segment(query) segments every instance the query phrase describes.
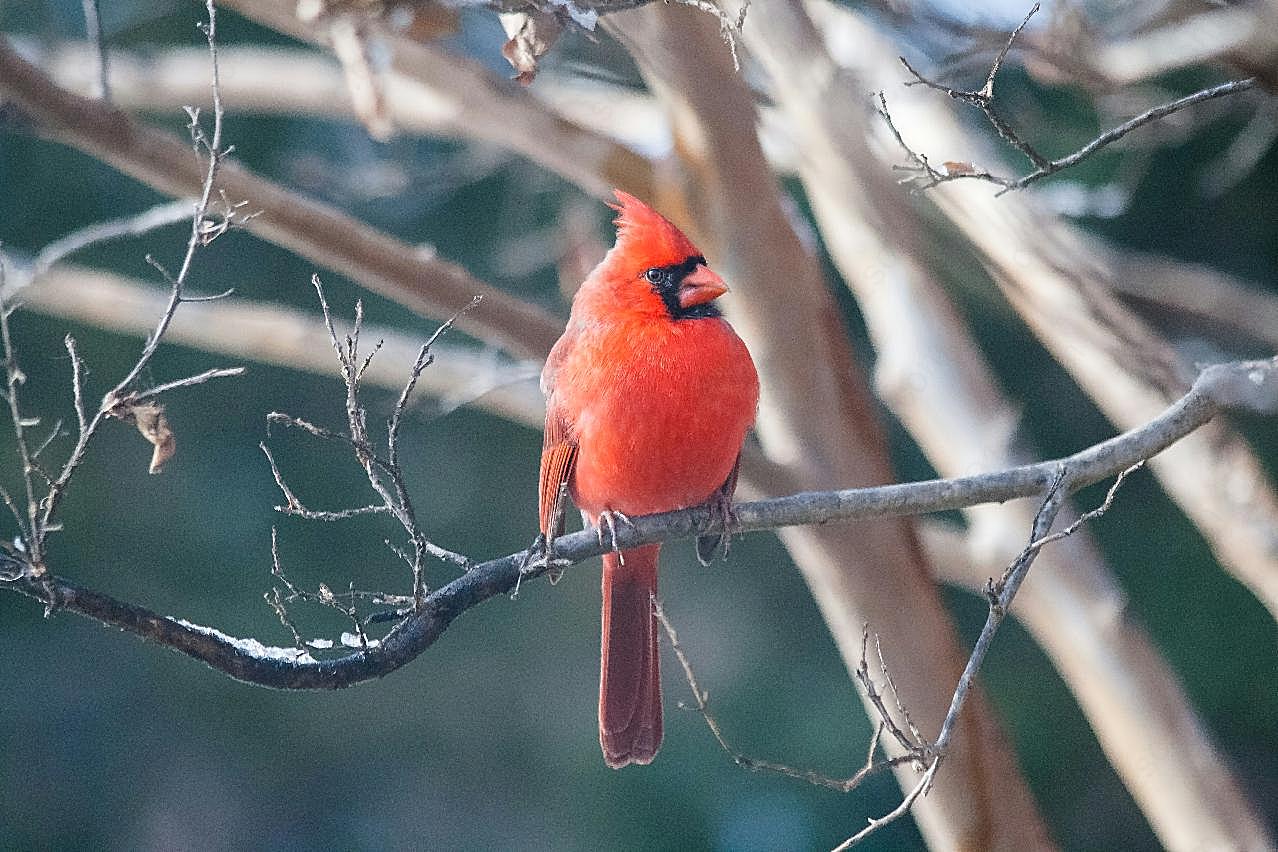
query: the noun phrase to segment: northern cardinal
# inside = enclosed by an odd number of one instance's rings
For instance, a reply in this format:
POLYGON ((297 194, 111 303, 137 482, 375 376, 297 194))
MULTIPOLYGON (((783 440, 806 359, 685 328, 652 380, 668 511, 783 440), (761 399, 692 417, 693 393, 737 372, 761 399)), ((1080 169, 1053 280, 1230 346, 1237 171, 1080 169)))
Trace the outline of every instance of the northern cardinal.
MULTIPOLYGON (((569 324, 549 355, 541 380, 547 408, 539 487, 540 528, 545 539, 553 539, 563 484, 577 506, 597 531, 619 519, 710 503, 727 518, 744 437, 755 419, 760 387, 749 351, 713 303, 729 289, 693 244, 673 224, 633 196, 617 190, 617 243, 586 279, 574 297, 569 324)), ((605 761, 612 768, 651 763, 662 741, 662 716, 657 627, 654 609, 659 543, 603 556, 601 669, 599 708, 600 741, 605 761)), ((698 556, 707 562, 722 538, 708 535, 698 540, 698 556)))

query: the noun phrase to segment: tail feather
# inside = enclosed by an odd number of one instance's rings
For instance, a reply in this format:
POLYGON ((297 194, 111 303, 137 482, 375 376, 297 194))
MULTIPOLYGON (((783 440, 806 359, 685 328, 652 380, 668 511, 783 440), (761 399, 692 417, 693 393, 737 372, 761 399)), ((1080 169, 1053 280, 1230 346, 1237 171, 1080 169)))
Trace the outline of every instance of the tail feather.
POLYGON ((606 763, 614 769, 631 763, 649 764, 655 756, 662 741, 662 711, 657 628, 652 599, 656 592, 658 545, 650 545, 621 553, 604 555, 603 580, 601 665, 599 716, 600 741, 606 763))

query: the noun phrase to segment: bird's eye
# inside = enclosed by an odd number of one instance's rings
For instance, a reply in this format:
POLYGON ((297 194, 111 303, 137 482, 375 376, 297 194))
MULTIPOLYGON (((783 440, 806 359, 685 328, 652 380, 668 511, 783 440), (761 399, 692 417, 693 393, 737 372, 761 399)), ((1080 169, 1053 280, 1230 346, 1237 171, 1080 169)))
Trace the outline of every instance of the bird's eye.
POLYGON ((650 282, 656 284, 662 281, 664 274, 660 268, 650 268, 644 273, 644 277, 650 282))

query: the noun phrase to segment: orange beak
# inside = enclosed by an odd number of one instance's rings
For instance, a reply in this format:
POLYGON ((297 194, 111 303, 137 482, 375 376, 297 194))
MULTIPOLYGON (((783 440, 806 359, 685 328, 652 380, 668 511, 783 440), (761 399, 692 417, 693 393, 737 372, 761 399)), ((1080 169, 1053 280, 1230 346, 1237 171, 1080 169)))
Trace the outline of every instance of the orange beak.
POLYGON ((679 287, 678 300, 681 307, 686 309, 707 303, 726 293, 729 289, 720 276, 703 264, 699 264, 688 275, 684 277, 679 287))

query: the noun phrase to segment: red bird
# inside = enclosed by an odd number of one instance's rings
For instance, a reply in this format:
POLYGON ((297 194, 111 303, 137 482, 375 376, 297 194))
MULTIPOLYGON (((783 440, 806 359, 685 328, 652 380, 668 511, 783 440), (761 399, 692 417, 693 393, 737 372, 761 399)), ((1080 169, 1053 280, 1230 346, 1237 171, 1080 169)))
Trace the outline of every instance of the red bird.
MULTIPOLYGON (((541 378, 547 409, 539 488, 541 533, 550 540, 560 531, 551 529, 565 482, 576 505, 596 529, 616 519, 674 510, 708 503, 725 514, 735 487, 740 450, 757 411, 758 376, 747 348, 712 303, 729 289, 694 245, 675 226, 635 197, 617 190, 617 243, 577 291, 565 332, 552 349, 541 378)), ((654 544, 603 556, 601 671, 599 709, 600 741, 606 763, 613 768, 652 762, 663 738, 657 626, 653 607, 660 545, 654 544)), ((698 555, 705 562, 718 546, 722 536, 706 536, 698 541, 698 555)))

